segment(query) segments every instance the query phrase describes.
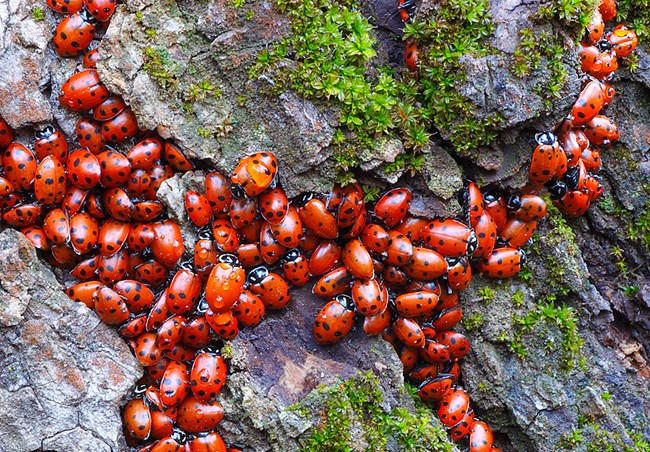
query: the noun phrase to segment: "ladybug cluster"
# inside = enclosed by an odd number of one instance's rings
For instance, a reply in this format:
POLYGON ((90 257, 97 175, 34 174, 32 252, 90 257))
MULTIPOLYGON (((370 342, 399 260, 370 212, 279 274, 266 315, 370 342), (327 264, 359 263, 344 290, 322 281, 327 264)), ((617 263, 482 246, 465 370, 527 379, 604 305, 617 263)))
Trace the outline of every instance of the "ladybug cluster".
MULTIPOLYGON (((594 14, 579 50, 585 82, 571 113, 550 132, 539 134, 529 170, 529 183, 520 196, 486 191, 469 181, 461 195, 465 214, 461 220, 418 218, 408 213, 413 194, 403 187, 387 191, 372 205, 366 205, 361 185, 336 186, 328 193, 307 193, 290 200, 277 182, 278 161, 270 151, 243 156, 230 177, 216 171, 205 174, 204 190, 185 193, 185 211, 200 235, 189 261, 180 261, 186 251, 179 225, 167 217, 164 207, 157 199, 158 187, 175 173, 193 170, 194 166, 173 143, 138 129, 136 118, 123 99, 108 92, 96 72, 97 50, 87 52, 99 23, 106 24, 115 10, 116 0, 46 0, 49 8, 69 15, 58 24, 53 45, 61 57, 83 57, 83 68, 64 84, 58 101, 66 108, 91 113, 78 121, 75 134, 79 149, 71 149, 63 134, 50 125, 37 133, 32 150, 14 140, 14 132, 0 117, 0 146, 3 172, 0 176, 0 206, 3 222, 22 231, 51 265, 66 269, 80 282, 66 289, 68 297, 93 309, 104 322, 117 328, 147 372, 123 409, 124 429, 128 444, 152 452, 238 452, 242 446, 226 445, 215 429, 225 414, 216 399, 227 380, 228 365, 218 351, 221 340, 232 340, 242 327, 258 325, 267 310, 283 309, 291 300, 291 287, 304 285, 317 278, 312 291, 326 302, 315 316, 313 331, 316 342, 326 347, 346 337, 359 318, 367 335, 380 335, 397 349, 407 378, 418 384, 418 396, 437 407, 437 414, 455 442, 468 437, 470 452, 497 452, 490 427, 474 416, 468 393, 456 385, 460 374, 459 360, 469 352, 469 339, 452 329, 462 318, 458 294, 470 285, 473 273, 492 278, 508 278, 519 272, 526 258, 520 248, 529 241, 547 207, 539 192, 547 188, 555 205, 565 214, 582 215, 603 190, 596 173, 600 168, 599 152, 620 136, 615 123, 601 114, 615 94, 608 81, 618 66, 617 59, 629 56, 638 43, 634 32, 620 24, 605 36, 605 23, 616 16, 616 2, 604 0, 594 14)), ((406 41, 406 66, 417 74, 417 43, 406 41)), ((413 0, 399 0, 398 12, 405 22, 416 14, 413 0)))

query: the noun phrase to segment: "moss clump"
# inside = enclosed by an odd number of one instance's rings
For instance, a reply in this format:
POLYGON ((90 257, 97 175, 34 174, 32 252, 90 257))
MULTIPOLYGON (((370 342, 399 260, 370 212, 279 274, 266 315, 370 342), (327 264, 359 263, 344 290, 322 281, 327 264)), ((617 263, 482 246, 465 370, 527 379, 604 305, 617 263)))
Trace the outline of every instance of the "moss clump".
POLYGON ((400 450, 409 451, 451 451, 452 447, 443 428, 435 423, 432 413, 413 395, 417 411, 413 414, 403 408, 395 408, 389 413, 382 408, 383 397, 378 380, 372 372, 368 372, 351 379, 329 386, 320 387, 299 404, 289 408, 307 418, 312 411, 308 406, 321 410, 320 425, 303 444, 302 451, 309 452, 366 450, 371 451, 385 451, 388 444, 398 445, 400 450))
POLYGON ((593 10, 599 7, 600 0, 562 0, 558 1, 551 1, 540 8, 537 15, 539 19, 546 20, 557 20, 566 26, 575 31, 576 41, 580 40, 585 30, 591 19, 593 10))
POLYGON ((644 438, 642 434, 626 430, 626 433, 629 438, 624 438, 620 433, 611 431, 599 424, 594 420, 583 416, 578 421, 578 426, 569 433, 563 436, 559 444, 558 450, 584 450, 587 452, 650 452, 650 443, 644 438))
POLYGON ((35 21, 42 21, 44 18, 44 14, 42 8, 38 7, 32 10, 32 16, 35 21))
POLYGON ((635 31, 639 37, 639 42, 645 42, 650 36, 650 1, 646 0, 618 0, 617 16, 616 20, 619 22, 624 22, 629 27, 635 30, 635 31))

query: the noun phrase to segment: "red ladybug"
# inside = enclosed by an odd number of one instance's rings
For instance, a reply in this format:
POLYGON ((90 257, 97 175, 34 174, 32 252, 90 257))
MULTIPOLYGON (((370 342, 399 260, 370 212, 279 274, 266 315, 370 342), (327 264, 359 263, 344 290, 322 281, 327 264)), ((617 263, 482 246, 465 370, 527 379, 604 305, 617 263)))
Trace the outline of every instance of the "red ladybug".
POLYGON ((83 8, 83 0, 46 0, 46 5, 53 10, 57 12, 67 14, 71 14, 75 13, 79 11, 83 8))
POLYGON ((586 124, 584 132, 589 141, 593 145, 602 145, 609 146, 614 141, 619 140, 620 132, 613 119, 600 115, 594 117, 591 121, 586 124))
POLYGON ((393 326, 393 330, 397 337, 403 344, 407 346, 420 348, 425 345, 425 336, 422 329, 416 320, 410 318, 398 317, 393 326))
POLYGON ((197 354, 192 365, 190 376, 191 391, 197 399, 203 402, 207 402, 219 395, 223 386, 226 382, 227 365, 223 357, 219 356, 211 350, 206 350, 197 354))
POLYGON ((97 273, 99 280, 107 284, 112 284, 126 277, 129 270, 129 256, 125 249, 110 256, 101 256, 98 265, 97 273))
POLYGON ((438 303, 438 295, 428 291, 417 291, 400 294, 395 300, 395 306, 397 311, 401 316, 410 318, 423 316, 428 317, 432 314, 438 303))
POLYGON ((634 50, 635 50, 638 43, 638 39, 636 33, 632 30, 628 28, 623 24, 620 24, 615 27, 613 31, 607 34, 606 39, 611 46, 611 50, 615 52, 618 58, 626 58, 631 55, 634 50))
POLYGON ((317 236, 327 239, 333 239, 338 237, 338 228, 336 219, 326 208, 324 203, 318 199, 315 198, 308 201, 299 211, 300 216, 305 226, 312 230, 317 236))
POLYGON ((48 125, 46 128, 35 133, 36 140, 34 144, 34 149, 39 160, 42 160, 51 155, 56 158, 59 162, 65 165, 67 161, 68 153, 69 148, 64 136, 61 132, 48 125))
POLYGON ((16 191, 30 189, 35 177, 38 165, 35 157, 32 152, 20 143, 12 142, 6 149, 3 156, 4 164, 4 175, 6 179, 16 191))
POLYGON ((560 151, 557 139, 552 133, 547 132, 542 134, 537 134, 536 139, 538 145, 533 152, 529 173, 529 179, 531 184, 535 187, 541 187, 553 177, 557 171, 558 161, 558 156, 560 151))
POLYGON ((588 44, 595 45, 602 38, 604 31, 605 26, 604 21, 600 12, 598 9, 592 10, 590 21, 587 25, 586 30, 586 40, 588 44))
POLYGON ((44 232, 42 227, 34 225, 21 229, 21 232, 28 238, 35 248, 41 250, 46 251, 50 249, 50 245, 47 241, 46 236, 44 232))
POLYGON ((388 239, 386 251, 387 252, 386 263, 392 266, 402 267, 410 263, 413 257, 413 246, 410 239, 406 235, 394 230, 390 230, 388 233, 388 239))
POLYGON ((96 27, 96 21, 84 8, 82 10, 67 16, 57 25, 52 41, 55 49, 58 54, 63 57, 76 57, 86 52, 95 35, 96 27))
POLYGON ((179 427, 184 431, 190 433, 197 433, 206 432, 214 429, 223 418, 223 410, 220 404, 216 401, 205 403, 201 402, 195 397, 190 395, 178 406, 178 416, 176 421, 179 427))
POLYGON ((170 311, 175 314, 184 314, 191 310, 198 304, 202 289, 202 282, 199 276, 188 270, 183 269, 176 272, 169 285, 167 297, 167 305, 170 311))
POLYGON ((288 251, 284 256, 282 266, 283 274, 286 280, 295 285, 300 286, 304 285, 308 282, 310 277, 309 268, 309 262, 305 256, 301 253, 299 249, 294 248, 294 249, 288 251))
POLYGON ((354 303, 350 297, 343 295, 339 295, 334 299, 327 303, 317 314, 314 321, 314 336, 317 343, 321 345, 330 345, 339 341, 349 333, 354 325, 355 312, 354 311, 354 303))
POLYGON ((386 309, 388 301, 388 293, 382 283, 374 279, 364 281, 360 280, 355 281, 351 290, 352 299, 358 312, 366 317, 377 315, 386 309))
POLYGON ((522 251, 514 248, 497 248, 477 263, 477 268, 480 274, 492 278, 497 278, 501 279, 510 277, 518 273, 521 269, 524 255, 522 251))
POLYGON ((70 229, 69 220, 61 208, 56 208, 49 211, 46 215, 43 221, 43 230, 50 244, 55 245, 60 245, 65 244, 68 242, 70 235, 70 229))
POLYGON ((110 219, 104 222, 99 230, 98 243, 98 250, 101 255, 106 256, 110 256, 120 251, 127 242, 127 238, 131 229, 131 225, 127 222, 123 222, 118 220, 110 219))
POLYGON ((188 159, 180 150, 177 146, 167 140, 165 143, 164 141, 163 151, 162 155, 164 160, 176 171, 183 172, 190 171, 194 169, 194 165, 188 159))
POLYGON ((259 212, 265 220, 272 224, 277 224, 282 222, 288 211, 289 207, 289 202, 284 191, 280 188, 275 188, 273 189, 268 189, 260 195, 258 205, 259 203, 259 212))
POLYGON ((470 452, 494 452, 493 443, 493 434, 491 428, 484 422, 475 420, 470 429, 469 448, 470 452))
POLYGON ((289 285, 283 277, 275 273, 270 272, 264 267, 259 267, 248 273, 249 290, 259 296, 267 309, 282 309, 291 301, 291 295, 289 285))
POLYGON ((427 246, 446 257, 460 257, 466 254, 472 255, 477 246, 477 240, 475 235, 472 230, 463 224, 455 220, 449 219, 438 219, 430 222, 422 231, 422 239, 427 246))
POLYGON ((391 190, 383 195, 375 205, 374 210, 375 216, 384 221, 387 227, 393 227, 405 217, 408 211, 412 197, 410 190, 401 188, 391 190))
POLYGON ((90 281, 88 282, 83 282, 75 285, 65 290, 66 294, 72 301, 85 304, 89 309, 94 309, 95 304, 94 295, 104 285, 97 281, 90 281))
MULTIPOLYGON (((95 69, 96 67, 97 62, 101 59, 99 55, 98 49, 94 49, 88 52, 87 52, 82 61, 82 64, 84 68, 90 68, 95 69)), ((56 1, 58 0, 53 0, 56 1)))
POLYGON ((146 138, 133 146, 126 156, 133 169, 142 169, 147 171, 151 169, 155 163, 159 160, 161 155, 163 146, 160 140, 156 138, 146 138))
POLYGON ((116 151, 107 148, 107 150, 96 155, 101 168, 101 175, 100 179, 101 185, 105 188, 112 188, 125 187, 129 180, 131 175, 131 165, 124 155, 116 151))
POLYGON ((579 216, 584 215, 591 203, 589 193, 578 190, 569 191, 558 200, 553 201, 553 204, 563 213, 574 216, 579 216))
POLYGON ((442 398, 438 410, 438 417, 444 426, 451 427, 457 424, 462 420, 469 409, 469 396, 466 391, 459 389, 453 389, 442 398))
POLYGON ((70 153, 67 166, 68 176, 68 180, 74 185, 82 189, 87 190, 92 189, 100 182, 102 170, 98 160, 96 156, 89 152, 84 150, 77 150, 70 153))
POLYGON ((449 264, 447 275, 447 281, 450 288, 455 291, 461 291, 466 289, 470 285, 472 277, 472 271, 469 260, 467 256, 464 256, 459 258, 455 258, 448 260, 449 264))
POLYGON ((234 266, 229 263, 223 262, 219 262, 212 270, 209 276, 205 292, 206 300, 211 309, 215 312, 220 312, 230 310, 234 304, 239 298, 243 290, 244 285, 246 281, 246 276, 242 267, 234 266))
POLYGON ((226 253, 232 253, 236 251, 240 243, 240 240, 237 231, 228 220, 217 219, 212 222, 212 230, 215 240, 214 242, 218 249, 226 253))
POLYGON ((390 326, 391 316, 389 310, 385 309, 384 311, 376 315, 372 316, 365 317, 363 327, 365 333, 370 336, 375 336, 380 334, 390 326))
POLYGON ((82 118, 77 122, 76 129, 76 136, 80 146, 84 147, 94 154, 99 154, 103 148, 105 143, 101 133, 101 126, 95 121, 89 118, 82 118))
POLYGON ((135 355, 139 362, 144 366, 152 366, 163 358, 162 352, 159 348, 156 342, 156 337, 155 333, 149 332, 145 332, 133 340, 130 344, 135 353, 135 355))
POLYGON ((153 304, 155 297, 154 293, 146 286, 135 280, 122 280, 113 285, 113 290, 123 298, 130 312, 135 314, 139 314, 148 311, 153 304))
POLYGON ((413 247, 413 256, 411 262, 403 268, 406 274, 413 279, 424 281, 437 278, 447 273, 448 267, 447 263, 441 254, 429 249, 420 247, 413 247))
POLYGON ((212 219, 212 211, 208 199, 203 195, 195 191, 191 190, 185 194, 185 208, 190 219, 197 227, 202 227, 208 224, 212 219))
POLYGON ((424 401, 439 401, 451 390, 451 386, 453 382, 451 374, 441 374, 439 375, 425 379, 418 388, 417 395, 424 401))
POLYGON ((78 254, 83 255, 88 253, 96 247, 99 233, 99 227, 96 219, 87 213, 83 212, 80 212, 70 217, 70 243, 78 254))
POLYGON ((6 148, 12 142, 14 138, 14 134, 13 130, 0 115, 0 150, 6 148))
POLYGON ((604 104, 605 99, 603 93, 603 86, 601 82, 595 80, 591 80, 583 88, 571 111, 572 121, 574 126, 580 126, 585 124, 592 120, 597 115, 598 115, 604 104))
POLYGON ((461 421, 450 429, 450 433, 452 440, 457 442, 459 441, 470 433, 472 425, 474 421, 474 412, 470 409, 465 415, 461 421))
POLYGON ((135 115, 131 109, 127 106, 123 111, 113 118, 107 121, 102 124, 102 137, 106 142, 111 141, 120 142, 135 135, 139 131, 137 120, 135 115))
POLYGON ((354 276, 361 279, 372 279, 374 276, 374 267, 372 258, 367 250, 360 240, 354 239, 347 242, 342 251, 342 259, 343 263, 350 273, 354 276))
POLYGON ((511 247, 518 248, 527 242, 532 236, 537 226, 537 221, 531 221, 527 222, 516 218, 510 218, 499 235, 508 242, 511 247))
POLYGON ((124 427, 126 432, 129 436, 140 440, 144 440, 148 438, 151 430, 151 413, 149 409, 142 399, 135 399, 129 401, 125 406, 122 414, 124 427))
POLYGON ((476 221, 474 227, 477 240, 477 246, 476 250, 473 254, 472 257, 476 259, 483 257, 491 253, 495 245, 497 237, 497 228, 495 222, 487 211, 483 211, 478 221, 476 221))
POLYGON ((299 246, 303 230, 303 224, 297 210, 294 206, 290 206, 289 210, 280 223, 271 225, 271 230, 276 240, 283 246, 289 248, 293 248, 299 246))
POLYGON ((340 247, 333 241, 329 240, 323 240, 313 252, 309 260, 309 270, 312 276, 318 276, 332 271, 339 263, 342 251, 340 247))
POLYGON ((567 155, 567 166, 572 167, 576 165, 583 150, 587 148, 589 144, 589 142, 583 131, 578 129, 572 129, 559 137, 559 142, 561 147, 567 155))
POLYGON ((160 202, 156 201, 144 201, 133 204, 133 213, 131 217, 133 221, 140 222, 147 222, 155 220, 162 214, 164 210, 164 206, 160 202))
POLYGON ((457 360, 467 355, 470 347, 469 341, 463 334, 452 331, 446 331, 438 333, 436 339, 439 343, 446 346, 449 350, 451 359, 457 360))
POLYGON ((190 388, 188 370, 186 365, 181 362, 170 361, 163 375, 160 385, 160 394, 161 400, 164 405, 169 407, 177 405, 183 401, 190 394, 190 388))
POLYGON ((232 199, 232 195, 230 191, 230 180, 222 174, 218 172, 211 172, 206 175, 205 182, 205 195, 209 202, 214 214, 217 215, 228 211, 230 207, 232 199))
POLYGON ((234 228, 241 229, 254 223, 257 217, 257 201, 252 198, 243 198, 239 199, 233 199, 230 208, 229 214, 230 218, 230 222, 234 228))
POLYGON ((113 14, 115 10, 116 4, 116 0, 83 0, 84 5, 92 16, 99 21, 104 22, 109 20, 113 14))
POLYGON ((524 221, 539 221, 546 215, 547 209, 547 205, 543 198, 535 195, 526 195, 519 198, 514 210, 513 211, 513 215, 518 219, 524 221))
POLYGON ((251 327, 257 325, 265 315, 265 307, 260 297, 250 291, 245 289, 242 292, 239 298, 233 306, 232 310, 233 314, 237 319, 240 324, 251 327))
POLYGON ((405 40, 405 63, 408 69, 413 73, 417 73, 418 69, 418 47, 416 42, 411 39, 405 40))
POLYGON ((183 335, 182 339, 183 343, 190 347, 197 348, 201 348, 207 346, 212 339, 212 333, 205 317, 196 317, 187 323, 183 331, 183 335))
POLYGON ((233 339, 239 334, 239 327, 238 322, 232 310, 227 310, 216 313, 209 309, 205 312, 205 318, 211 328, 218 337, 229 340, 233 339))
POLYGON ((277 241, 271 229, 271 225, 269 223, 265 222, 261 228, 259 242, 260 250, 263 260, 268 264, 273 264, 279 261, 286 250, 284 246, 277 241))
POLYGON ((398 0, 398 10, 401 18, 403 22, 408 22, 409 20, 415 13, 416 6, 413 0, 398 0))
POLYGON ((387 250, 389 239, 389 234, 384 228, 376 224, 367 224, 362 231, 360 238, 365 247, 369 250, 378 253, 382 253, 387 250))
POLYGON ((212 432, 207 435, 194 438, 188 443, 192 452, 238 452, 238 448, 234 450, 230 447, 227 448, 222 438, 216 432, 212 432))
POLYGON ((65 194, 66 188, 66 181, 65 170, 62 164, 54 157, 48 155, 40 163, 35 173, 34 184, 34 192, 37 200, 40 204, 45 205, 61 202, 65 194))
POLYGON ((341 195, 341 200, 337 210, 337 225, 339 229, 349 228, 354 225, 358 218, 360 217, 365 205, 363 201, 363 192, 357 184, 353 184, 340 189, 341 195))
POLYGON ((262 152, 243 157, 231 175, 232 189, 233 194, 240 198, 246 196, 252 197, 261 194, 273 181, 277 172, 278 163, 275 155, 269 152, 262 152))
POLYGON ((95 311, 103 322, 112 325, 119 325, 125 322, 129 319, 129 311, 121 296, 107 287, 102 287, 97 289, 96 293, 94 295, 94 307, 95 311))
POLYGON ((42 211, 41 205, 35 204, 22 204, 12 208, 4 213, 2 216, 2 220, 12 227, 19 228, 29 226, 39 221, 42 211))
POLYGON ((493 192, 488 192, 484 194, 485 208, 486 211, 494 221, 498 231, 502 229, 507 220, 507 204, 504 197, 493 192))
POLYGON ((111 94, 107 99, 100 104, 100 105, 93 109, 93 118, 97 121, 106 121, 112 119, 120 113, 126 108, 126 104, 123 99, 119 95, 111 94))
POLYGON ((615 18, 617 13, 617 7, 616 0, 601 0, 599 6, 599 12, 601 13, 602 19, 606 22, 608 22, 615 18))
POLYGON ((154 234, 154 239, 151 245, 151 250, 155 258, 169 268, 173 268, 184 253, 184 243, 180 228, 177 223, 171 220, 165 220, 153 224, 154 234))

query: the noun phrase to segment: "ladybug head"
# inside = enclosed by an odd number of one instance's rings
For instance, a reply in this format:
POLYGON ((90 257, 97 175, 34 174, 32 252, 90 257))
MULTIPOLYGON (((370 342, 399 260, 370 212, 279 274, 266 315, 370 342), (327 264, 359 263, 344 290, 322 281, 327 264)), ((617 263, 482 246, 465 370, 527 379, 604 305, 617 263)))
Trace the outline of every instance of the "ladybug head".
POLYGON ((55 132, 55 128, 51 125, 47 125, 43 130, 37 131, 35 132, 35 136, 37 140, 50 138, 49 137, 55 132))
POLYGON ((185 444, 187 440, 187 434, 181 430, 175 427, 172 433, 171 438, 179 444, 185 444))
POLYGON ((134 395, 139 396, 145 393, 147 389, 147 385, 141 384, 134 386, 133 393, 134 395))
POLYGON ((498 236, 496 240, 495 249, 498 248, 504 248, 509 247, 509 245, 508 243, 505 239, 500 236, 498 236))
POLYGON ((242 199, 246 197, 246 192, 244 188, 241 185, 237 184, 232 184, 230 188, 231 192, 234 197, 238 199, 242 199))
POLYGON ((301 207, 305 205, 308 202, 316 197, 316 194, 315 194, 311 192, 305 192, 298 195, 295 199, 294 197, 294 201, 297 207, 301 207))
POLYGON ((216 347, 212 345, 210 345, 205 347, 200 350, 200 353, 205 353, 216 356, 217 354, 218 356, 218 351, 216 347))
POLYGON ((524 251, 520 249, 519 251, 520 259, 520 266, 525 264, 527 261, 527 257, 524 251))
POLYGON ((472 231, 469 236, 468 238, 467 247, 467 255, 470 256, 477 250, 479 243, 474 231, 472 231))
POLYGON ((492 203, 493 202, 497 202, 501 196, 498 192, 491 190, 483 194, 483 199, 486 204, 492 203))
POLYGON ((292 262, 299 258, 301 256, 301 252, 298 248, 295 248, 288 250, 285 254, 283 258, 283 262, 292 262))
POLYGON ((198 304, 197 305, 196 310, 198 314, 203 314, 208 311, 209 307, 210 308, 205 297, 205 292, 203 292, 201 296, 201 298, 198 304))
POLYGON ((540 145, 553 145, 557 140, 557 138, 553 133, 549 132, 545 132, 543 133, 539 133, 535 135, 535 141, 540 145))
POLYGON ((336 296, 335 300, 348 311, 355 311, 355 305, 353 299, 348 295, 342 294, 344 295, 340 295, 336 296))
POLYGON ((553 180, 545 184, 551 196, 551 199, 557 200, 563 197, 567 193, 568 189, 567 185, 563 182, 558 180, 553 180))
POLYGON ((269 274, 269 269, 264 266, 260 266, 253 269, 249 272, 247 277, 247 281, 249 285, 256 285, 262 282, 269 274))
POLYGON ((187 260, 180 263, 179 266, 181 269, 186 270, 192 272, 194 271, 194 267, 193 260, 187 260))
POLYGON ((521 200, 519 196, 517 195, 513 195, 508 198, 507 202, 507 206, 508 210, 513 211, 514 211, 518 210, 521 206, 521 200))
POLYGON ((218 258, 218 262, 222 263, 226 263, 234 267, 237 267, 241 265, 236 255, 228 253, 224 253, 226 254, 220 254, 218 258))
MULTIPOLYGON (((564 179, 563 179, 568 189, 573 190, 577 189, 578 182, 580 178, 580 168, 577 164, 576 166, 569 168, 565 174, 564 179)), ((550 187, 549 190, 550 192, 550 187)))
POLYGON ((96 18, 92 16, 88 10, 84 7, 79 13, 80 16, 84 21, 93 25, 97 25, 98 22, 96 18))
POLYGON ((607 52, 611 50, 612 49, 612 45, 605 39, 601 39, 596 45, 597 48, 602 52, 607 52))
POLYGON ((198 238, 201 240, 211 240, 212 238, 212 229, 210 225, 209 225, 199 229, 198 234, 198 238))

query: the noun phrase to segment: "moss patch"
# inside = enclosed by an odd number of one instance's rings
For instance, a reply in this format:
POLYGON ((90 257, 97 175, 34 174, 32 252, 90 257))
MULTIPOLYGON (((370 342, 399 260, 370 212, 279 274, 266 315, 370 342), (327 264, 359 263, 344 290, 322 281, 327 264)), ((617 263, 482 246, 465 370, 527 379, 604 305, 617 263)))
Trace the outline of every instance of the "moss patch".
POLYGON ((385 451, 389 445, 405 451, 451 451, 452 447, 444 430, 435 419, 434 414, 428 409, 412 394, 416 410, 414 414, 403 408, 395 408, 389 412, 382 407, 384 400, 379 382, 373 372, 361 373, 356 377, 330 386, 321 386, 301 402, 289 409, 297 412, 304 417, 310 417, 314 411, 321 413, 319 427, 304 441, 302 450, 308 452, 364 450, 369 451, 385 451))

